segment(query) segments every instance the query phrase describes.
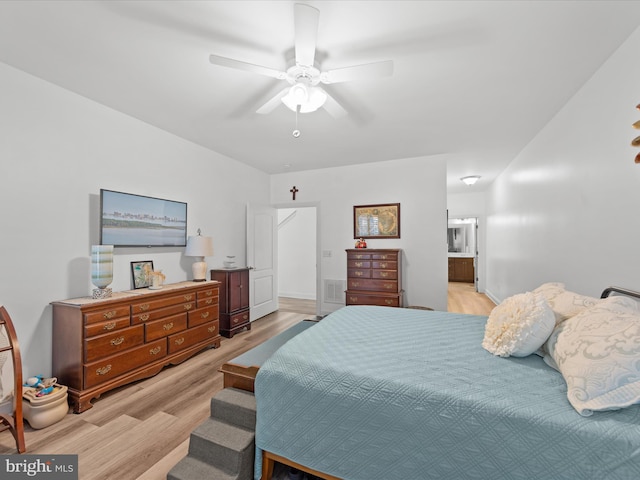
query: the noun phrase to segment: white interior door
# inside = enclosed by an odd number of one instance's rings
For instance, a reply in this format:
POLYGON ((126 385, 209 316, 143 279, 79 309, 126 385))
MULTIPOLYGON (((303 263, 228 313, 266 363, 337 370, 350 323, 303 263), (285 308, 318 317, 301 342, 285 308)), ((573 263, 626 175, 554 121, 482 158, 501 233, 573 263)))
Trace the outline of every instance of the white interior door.
POLYGON ((277 209, 268 206, 247 205, 247 264, 250 269, 250 321, 260 318, 278 309, 277 252, 277 209))

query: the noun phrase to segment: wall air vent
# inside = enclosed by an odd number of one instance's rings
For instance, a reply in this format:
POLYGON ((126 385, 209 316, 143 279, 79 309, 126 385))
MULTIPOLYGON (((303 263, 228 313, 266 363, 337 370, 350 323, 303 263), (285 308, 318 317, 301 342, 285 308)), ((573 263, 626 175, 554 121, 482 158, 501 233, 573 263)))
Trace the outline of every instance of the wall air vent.
POLYGON ((345 304, 345 294, 346 282, 343 280, 333 280, 325 279, 324 284, 324 302, 328 303, 345 304))

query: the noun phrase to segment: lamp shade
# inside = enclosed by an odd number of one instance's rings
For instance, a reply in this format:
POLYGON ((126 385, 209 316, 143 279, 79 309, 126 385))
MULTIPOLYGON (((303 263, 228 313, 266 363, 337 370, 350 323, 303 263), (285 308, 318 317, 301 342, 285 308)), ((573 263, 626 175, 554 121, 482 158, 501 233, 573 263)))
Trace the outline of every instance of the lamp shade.
POLYGON ((187 244, 185 252, 185 256, 198 257, 205 257, 213 255, 213 246, 212 237, 198 235, 188 237, 187 244))
POLYGON ((292 86, 288 94, 281 99, 284 104, 290 109, 295 112, 300 105, 300 113, 309 113, 315 111, 323 105, 327 99, 327 94, 321 89, 314 86, 308 87, 301 83, 297 83, 292 86))

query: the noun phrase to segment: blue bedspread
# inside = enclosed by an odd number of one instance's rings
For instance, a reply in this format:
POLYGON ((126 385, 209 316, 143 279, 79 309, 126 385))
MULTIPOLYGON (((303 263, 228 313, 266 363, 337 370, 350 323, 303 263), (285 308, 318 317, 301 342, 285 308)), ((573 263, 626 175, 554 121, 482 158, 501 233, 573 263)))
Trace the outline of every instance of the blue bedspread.
POLYGON ((257 408, 256 443, 256 479, 259 475, 261 448, 312 468, 347 480, 498 479, 640 479, 640 405, 613 412, 597 412, 591 417, 581 417, 567 402, 564 378, 535 355, 524 358, 497 358, 481 348, 486 317, 408 309, 351 305, 329 315, 317 325, 291 339, 262 366, 255 381, 257 408))

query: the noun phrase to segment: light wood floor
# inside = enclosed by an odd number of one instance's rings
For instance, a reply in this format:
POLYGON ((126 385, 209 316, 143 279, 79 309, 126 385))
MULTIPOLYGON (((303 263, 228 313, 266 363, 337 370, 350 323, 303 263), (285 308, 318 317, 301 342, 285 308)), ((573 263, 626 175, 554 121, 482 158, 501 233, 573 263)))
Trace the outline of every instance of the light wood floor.
MULTIPOLYGON (((222 364, 259 344, 305 318, 312 318, 315 314, 315 302, 280 299, 280 311, 253 322, 251 331, 237 334, 231 339, 223 338, 220 348, 206 350, 179 365, 167 368, 154 377, 108 392, 95 402, 93 408, 79 415, 69 413, 61 422, 40 430, 33 430, 26 424, 25 438, 28 454, 79 454, 79 479, 84 480, 158 480, 165 479, 169 470, 187 454, 189 433, 209 415, 210 398, 222 388, 222 374, 217 371, 222 364)), ((465 284, 450 284, 449 310, 465 313, 487 314, 492 303, 465 284)), ((0 454, 15 453, 15 444, 9 432, 0 432, 0 454)))

